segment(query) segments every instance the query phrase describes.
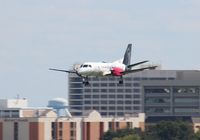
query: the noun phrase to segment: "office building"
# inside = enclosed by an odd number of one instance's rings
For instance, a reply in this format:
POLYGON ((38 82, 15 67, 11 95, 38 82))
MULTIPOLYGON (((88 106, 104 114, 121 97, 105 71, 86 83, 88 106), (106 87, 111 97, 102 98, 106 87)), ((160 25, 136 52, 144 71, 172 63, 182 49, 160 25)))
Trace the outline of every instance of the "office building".
POLYGON ((200 115, 200 71, 190 70, 146 70, 140 72, 129 74, 124 77, 124 84, 118 84, 119 77, 93 77, 89 78, 90 84, 91 85, 87 86, 83 85, 80 77, 78 77, 74 74, 69 74, 69 105, 72 115, 82 115, 82 113, 88 110, 94 109, 98 111, 103 116, 122 116, 128 114, 146 113, 146 116, 196 116, 200 115))

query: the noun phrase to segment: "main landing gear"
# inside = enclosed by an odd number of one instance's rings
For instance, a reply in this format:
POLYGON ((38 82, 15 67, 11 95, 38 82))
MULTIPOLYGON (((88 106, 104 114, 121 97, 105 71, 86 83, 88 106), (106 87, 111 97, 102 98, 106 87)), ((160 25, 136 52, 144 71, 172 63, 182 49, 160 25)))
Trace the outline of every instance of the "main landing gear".
POLYGON ((87 86, 90 84, 88 80, 88 77, 84 77, 82 80, 84 85, 87 86))
POLYGON ((121 76, 120 75, 119 84, 123 84, 123 77, 121 76))

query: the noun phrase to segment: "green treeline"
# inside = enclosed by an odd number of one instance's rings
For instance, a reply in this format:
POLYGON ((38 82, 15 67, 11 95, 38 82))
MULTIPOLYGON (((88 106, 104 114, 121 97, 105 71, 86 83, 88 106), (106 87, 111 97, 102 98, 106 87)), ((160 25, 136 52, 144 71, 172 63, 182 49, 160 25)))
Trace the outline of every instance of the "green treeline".
POLYGON ((200 140, 200 132, 194 133, 192 125, 189 123, 188 123, 181 121, 160 121, 162 122, 155 124, 157 125, 148 126, 145 131, 146 132, 143 132, 139 129, 123 129, 115 131, 110 131, 106 132, 101 140, 200 140))

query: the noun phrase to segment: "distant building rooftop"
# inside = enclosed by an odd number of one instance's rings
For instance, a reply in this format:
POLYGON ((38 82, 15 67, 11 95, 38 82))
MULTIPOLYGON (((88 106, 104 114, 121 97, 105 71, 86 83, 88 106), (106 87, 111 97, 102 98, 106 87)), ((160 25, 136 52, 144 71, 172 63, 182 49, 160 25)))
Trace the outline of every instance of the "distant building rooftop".
POLYGON ((26 108, 28 106, 28 102, 27 99, 23 98, 24 99, 0 99, 0 109, 13 108, 26 108))

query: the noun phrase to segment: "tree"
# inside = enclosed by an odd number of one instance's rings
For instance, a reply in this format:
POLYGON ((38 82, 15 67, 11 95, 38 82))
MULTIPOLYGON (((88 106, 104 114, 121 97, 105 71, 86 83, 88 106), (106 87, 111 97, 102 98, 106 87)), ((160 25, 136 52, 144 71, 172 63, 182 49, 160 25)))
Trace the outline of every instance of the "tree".
POLYGON ((126 136, 130 136, 128 135, 132 136, 131 135, 135 136, 136 134, 136 137, 139 137, 139 135, 141 132, 141 130, 139 129, 119 129, 121 130, 114 131, 110 131, 106 132, 102 138, 102 140, 112 140, 114 138, 117 140, 116 138, 122 138, 126 136))
POLYGON ((162 140, 188 140, 192 139, 193 134, 193 130, 191 125, 185 122, 181 121, 161 121, 161 122, 157 124, 150 129, 146 132, 146 137, 149 137, 149 139, 162 140))
POLYGON ((200 132, 199 131, 195 133, 193 137, 193 140, 200 140, 200 132))
POLYGON ((131 134, 133 135, 129 135, 119 138, 119 137, 111 139, 114 140, 140 140, 140 137, 137 135, 131 134))

